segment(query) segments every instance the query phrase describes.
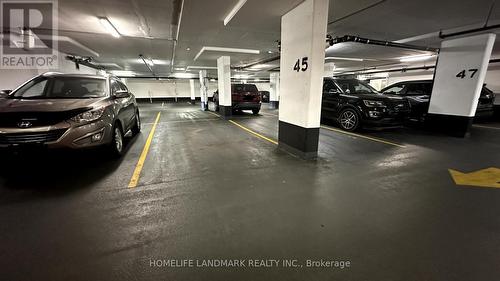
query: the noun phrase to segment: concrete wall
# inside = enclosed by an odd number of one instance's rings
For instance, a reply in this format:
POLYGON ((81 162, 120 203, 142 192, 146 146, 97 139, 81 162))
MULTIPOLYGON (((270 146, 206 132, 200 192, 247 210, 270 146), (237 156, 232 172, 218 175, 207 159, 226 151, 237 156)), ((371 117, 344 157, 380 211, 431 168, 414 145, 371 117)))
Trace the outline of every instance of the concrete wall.
MULTIPOLYGON (((167 80, 138 79, 126 79, 126 83, 132 93, 138 98, 176 98, 174 97, 182 98, 186 98, 190 97, 190 85, 188 79, 167 80)), ((218 86, 217 82, 209 82, 208 96, 212 97, 214 92, 217 90, 218 86)), ((255 83, 259 90, 268 91, 270 88, 269 83, 255 83)), ((200 97, 199 89, 200 85, 199 81, 195 78, 196 97, 200 97)))

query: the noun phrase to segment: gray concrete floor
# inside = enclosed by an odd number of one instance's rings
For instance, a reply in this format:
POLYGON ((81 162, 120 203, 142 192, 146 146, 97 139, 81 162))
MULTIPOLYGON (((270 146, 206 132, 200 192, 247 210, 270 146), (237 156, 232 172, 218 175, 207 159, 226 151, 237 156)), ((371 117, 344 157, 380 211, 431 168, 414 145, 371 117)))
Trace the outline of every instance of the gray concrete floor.
MULTIPOLYGON (((142 105, 143 133, 129 141, 127 154, 119 161, 105 160, 96 152, 37 152, 30 155, 2 156, 0 170, 0 280, 416 280, 494 280, 500 278, 500 190, 455 185, 448 172, 449 168, 467 172, 490 167, 500 167, 500 123, 492 123, 485 127, 474 126, 470 138, 458 139, 414 129, 360 132, 365 135, 384 139, 405 146, 401 147, 321 129, 319 159, 315 161, 304 161, 277 150, 276 145, 261 139, 212 114, 200 111, 198 106, 179 103, 142 105), (150 268, 150 259, 208 259, 298 259, 301 263, 308 259, 349 260, 352 266, 348 269, 316 268, 150 268), (157 112, 162 113, 138 186, 132 189, 127 187, 157 112)), ((260 116, 245 114, 233 117, 236 122, 272 139, 277 139, 277 110, 264 110, 260 116)))

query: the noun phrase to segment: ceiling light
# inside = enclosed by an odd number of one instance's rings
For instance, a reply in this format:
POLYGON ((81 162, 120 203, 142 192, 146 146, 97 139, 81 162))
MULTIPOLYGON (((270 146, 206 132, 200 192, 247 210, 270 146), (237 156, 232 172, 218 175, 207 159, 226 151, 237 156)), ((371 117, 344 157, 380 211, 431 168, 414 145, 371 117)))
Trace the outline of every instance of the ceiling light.
POLYGON ((404 57, 400 58, 400 61, 403 62, 410 62, 423 61, 428 60, 435 56, 436 55, 419 55, 417 56, 412 56, 404 57))
POLYGON ((192 49, 188 47, 187 49, 186 47, 186 51, 190 51, 192 49))
POLYGON ((186 69, 186 71, 192 69, 199 69, 203 70, 208 69, 217 69, 217 67, 207 66, 188 66, 186 69))
POLYGON ((104 17, 100 17, 99 20, 102 26, 106 29, 108 33, 110 33, 113 37, 118 38, 121 36, 117 29, 115 28, 109 20, 108 18, 104 17))
POLYGON ((272 51, 268 51, 268 54, 272 54, 273 52, 272 51))
POLYGON ((155 64, 153 60, 151 59, 147 59, 146 62, 149 66, 154 66, 155 64))
POLYGON ((224 21, 224 25, 225 27, 238 12, 243 6, 247 1, 248 0, 239 0, 237 3, 225 18, 224 21))
POLYGON ((189 73, 182 72, 180 73, 173 73, 172 76, 176 78, 196 78, 197 76, 197 75, 189 73))
POLYGON ((339 60, 352 61, 356 61, 360 62, 364 61, 364 60, 360 58, 356 58, 340 57, 326 57, 325 60, 339 60))
POLYGON ((225 52, 239 53, 252 54, 260 54, 260 51, 258 50, 249 49, 233 48, 217 47, 207 46, 203 46, 199 53, 195 56, 194 60, 196 61, 202 54, 202 53, 206 51, 225 52))
POLYGON ((247 75, 236 75, 233 77, 231 78, 238 79, 247 79, 251 76, 247 75))
POLYGON ((136 73, 132 71, 124 70, 114 70, 116 71, 111 71, 112 74, 118 76, 123 76, 132 77, 136 76, 136 73))
POLYGON ((273 65, 265 64, 259 64, 252 66, 247 69, 249 70, 260 70, 273 67, 273 65))
POLYGON ((177 71, 183 71, 186 69, 183 67, 174 67, 174 70, 177 71))

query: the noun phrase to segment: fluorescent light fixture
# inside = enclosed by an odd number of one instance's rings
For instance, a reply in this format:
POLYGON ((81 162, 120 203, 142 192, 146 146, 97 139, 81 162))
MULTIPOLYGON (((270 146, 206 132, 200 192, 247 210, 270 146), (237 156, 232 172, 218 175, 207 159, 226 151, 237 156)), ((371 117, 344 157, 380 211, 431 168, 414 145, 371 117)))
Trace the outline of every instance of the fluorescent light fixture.
POLYGON ((190 78, 194 78, 198 77, 197 75, 189 73, 182 72, 180 73, 173 73, 172 76, 176 78, 186 78, 186 79, 190 78))
POLYGON ((125 76, 132 77, 136 76, 136 73, 132 71, 124 70, 114 70, 116 71, 111 71, 112 74, 118 76, 125 76))
POLYGON ((174 67, 174 70, 177 71, 183 71, 186 69, 183 67, 174 67))
POLYGON ((325 60, 338 60, 351 61, 355 61, 360 62, 364 61, 364 60, 360 58, 356 58, 340 57, 326 57, 325 60))
POLYGON ((202 53, 206 51, 225 52, 236 53, 255 54, 260 54, 260 51, 258 50, 251 49, 231 48, 219 47, 207 46, 203 46, 199 53, 195 56, 194 60, 196 61, 202 54, 202 53))
POLYGON ((260 70, 273 67, 273 65, 265 64, 259 64, 252 66, 247 69, 251 70, 260 70))
POLYGON ((217 67, 207 66, 187 66, 186 71, 188 71, 192 69, 199 70, 204 70, 217 69, 217 67))
POLYGON ((151 66, 151 67, 155 65, 154 61, 152 60, 154 59, 146 59, 146 63, 150 66, 151 66))
POLYGON ((247 79, 251 77, 249 75, 245 75, 239 74, 237 75, 233 75, 235 76, 231 78, 238 79, 247 79))
POLYGON ((239 0, 237 3, 225 18, 224 21, 224 25, 225 27, 238 12, 243 6, 247 1, 248 0, 239 0))
POLYGON ((106 29, 108 33, 110 33, 113 37, 118 38, 121 36, 117 29, 115 28, 109 20, 108 18, 104 17, 100 17, 99 20, 102 26, 106 29))
POLYGON ((436 55, 418 55, 416 56, 412 56, 404 57, 400 58, 400 61, 403 62, 410 62, 423 61, 428 60, 435 56, 436 55))

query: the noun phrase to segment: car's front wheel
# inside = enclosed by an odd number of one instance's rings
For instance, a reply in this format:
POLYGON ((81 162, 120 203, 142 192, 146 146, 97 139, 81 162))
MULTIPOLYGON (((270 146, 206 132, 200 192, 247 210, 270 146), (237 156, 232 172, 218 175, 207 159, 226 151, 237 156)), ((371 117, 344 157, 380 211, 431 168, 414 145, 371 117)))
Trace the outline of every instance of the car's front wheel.
POLYGON ((353 131, 357 130, 360 124, 360 119, 358 113, 353 109, 349 108, 342 111, 341 111, 339 119, 339 124, 342 129, 348 131, 353 131))
POLYGON ((252 113, 255 115, 259 114, 260 110, 261 109, 254 109, 253 108, 252 113))
POLYGON ((124 148, 124 143, 123 134, 121 128, 117 122, 113 128, 112 132, 113 134, 112 140, 110 144, 109 145, 109 151, 111 155, 111 156, 118 157, 122 156, 124 148))

